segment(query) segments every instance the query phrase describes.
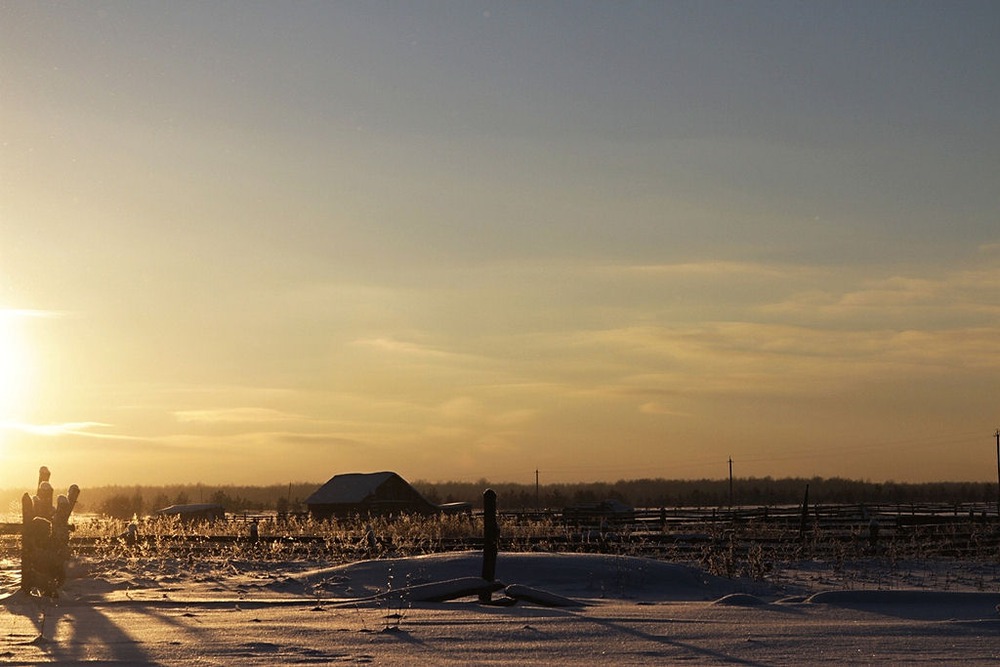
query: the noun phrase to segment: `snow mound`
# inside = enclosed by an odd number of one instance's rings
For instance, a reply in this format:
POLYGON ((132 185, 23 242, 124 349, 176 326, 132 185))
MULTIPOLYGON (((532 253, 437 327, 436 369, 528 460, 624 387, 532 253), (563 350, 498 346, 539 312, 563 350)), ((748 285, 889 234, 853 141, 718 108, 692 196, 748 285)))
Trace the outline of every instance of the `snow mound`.
MULTIPOLYGON (((739 582, 712 576, 694 567, 634 557, 592 554, 525 553, 501 553, 498 558, 495 577, 498 582, 538 589, 573 599, 629 599, 649 601, 710 601, 730 593, 739 592, 739 582)), ((346 597, 367 597, 394 590, 464 577, 481 576, 482 556, 479 552, 461 552, 397 559, 370 560, 304 572, 298 576, 304 584, 346 597)))

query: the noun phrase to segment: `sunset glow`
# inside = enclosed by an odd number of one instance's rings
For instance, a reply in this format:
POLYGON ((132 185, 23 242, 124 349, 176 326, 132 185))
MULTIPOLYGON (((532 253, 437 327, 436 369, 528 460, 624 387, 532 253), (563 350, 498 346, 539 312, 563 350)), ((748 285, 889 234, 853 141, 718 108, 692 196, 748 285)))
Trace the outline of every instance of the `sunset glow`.
POLYGON ((0 483, 31 478, 42 463, 84 485, 168 482, 265 483, 325 480, 337 473, 394 470, 410 480, 478 479, 551 482, 646 477, 721 478, 731 457, 737 476, 813 476, 912 481, 996 479, 992 434, 1000 422, 1000 77, 1000 5, 990 3, 856 3, 294 3, 0 3, 0 308, 0 433, 3 439, 0 483))
POLYGON ((25 336, 21 321, 24 317, 20 312, 0 309, 0 423, 15 421, 23 416, 20 411, 32 400, 33 379, 32 372, 33 365, 32 352, 25 336))

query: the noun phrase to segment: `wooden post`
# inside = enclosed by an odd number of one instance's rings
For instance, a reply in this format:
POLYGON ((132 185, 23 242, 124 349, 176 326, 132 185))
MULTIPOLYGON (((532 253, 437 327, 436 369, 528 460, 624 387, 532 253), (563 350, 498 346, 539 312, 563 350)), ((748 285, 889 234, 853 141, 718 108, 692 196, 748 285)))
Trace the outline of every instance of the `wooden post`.
MULTIPOLYGON (((488 582, 494 582, 496 562, 498 553, 499 529, 497 518, 497 493, 491 489, 487 489, 484 493, 484 538, 483 555, 482 578, 488 582)), ((479 597, 480 603, 490 603, 492 594, 488 590, 480 593, 479 597)))
POLYGON ((29 592, 33 584, 33 578, 31 573, 35 570, 31 561, 32 551, 30 545, 30 535, 31 525, 34 518, 34 504, 31 497, 28 493, 24 493, 22 497, 22 520, 21 543, 21 582, 20 586, 21 590, 29 592))
POLYGON ((55 597, 65 581, 66 573, 66 564, 69 558, 69 518, 79 498, 80 490, 77 485, 71 485, 66 496, 60 496, 55 507, 52 506, 52 488, 49 482, 51 472, 43 465, 39 471, 38 494, 33 498, 26 492, 22 497, 21 568, 21 590, 30 593, 36 589, 41 595, 55 597))
POLYGON ((997 514, 1000 519, 1000 429, 996 429, 995 433, 997 452, 997 474, 998 478, 997 499, 997 514))
POLYGON ((806 484, 800 522, 800 539, 804 539, 807 531, 808 515, 809 489, 809 484, 806 484))
POLYGON ((870 547, 873 553, 878 550, 878 540, 880 527, 876 517, 873 515, 870 520, 869 525, 869 539, 870 547))

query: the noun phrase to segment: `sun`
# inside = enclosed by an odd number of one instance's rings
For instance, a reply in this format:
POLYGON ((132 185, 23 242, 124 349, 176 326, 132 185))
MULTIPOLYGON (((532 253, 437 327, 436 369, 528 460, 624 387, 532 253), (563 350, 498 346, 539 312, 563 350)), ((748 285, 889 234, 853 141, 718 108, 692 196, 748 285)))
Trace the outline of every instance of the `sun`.
POLYGON ((18 420, 30 391, 33 367, 31 346, 25 328, 25 315, 23 311, 0 309, 0 424, 18 420))

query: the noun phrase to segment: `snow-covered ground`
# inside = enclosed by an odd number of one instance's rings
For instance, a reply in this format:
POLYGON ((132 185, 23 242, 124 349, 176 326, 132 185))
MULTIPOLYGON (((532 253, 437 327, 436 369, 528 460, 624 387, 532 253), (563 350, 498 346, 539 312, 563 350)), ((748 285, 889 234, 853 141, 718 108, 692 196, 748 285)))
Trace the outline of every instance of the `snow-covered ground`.
POLYGON ((500 553, 490 605, 481 603, 473 589, 483 586, 478 552, 358 562, 329 568, 316 563, 230 562, 222 566, 186 561, 130 561, 118 569, 98 572, 81 567, 57 602, 14 593, 0 606, 0 661, 11 664, 70 663, 201 665, 374 663, 379 664, 703 664, 930 663, 995 664, 1000 658, 1000 581, 997 567, 960 567, 922 563, 894 564, 891 571, 877 561, 849 564, 801 563, 760 582, 713 577, 694 567, 632 557, 585 554, 500 553))

